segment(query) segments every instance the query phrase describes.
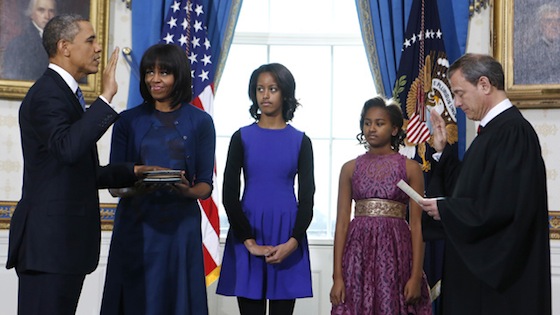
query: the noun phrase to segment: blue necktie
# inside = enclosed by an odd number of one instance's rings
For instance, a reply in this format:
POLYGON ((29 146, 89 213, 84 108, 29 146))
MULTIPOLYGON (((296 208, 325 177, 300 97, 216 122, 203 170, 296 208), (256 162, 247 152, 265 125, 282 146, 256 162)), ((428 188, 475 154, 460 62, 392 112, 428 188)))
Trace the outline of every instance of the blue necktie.
POLYGON ((84 111, 86 110, 86 103, 82 92, 80 88, 78 87, 75 94, 79 100, 81 106, 84 111))

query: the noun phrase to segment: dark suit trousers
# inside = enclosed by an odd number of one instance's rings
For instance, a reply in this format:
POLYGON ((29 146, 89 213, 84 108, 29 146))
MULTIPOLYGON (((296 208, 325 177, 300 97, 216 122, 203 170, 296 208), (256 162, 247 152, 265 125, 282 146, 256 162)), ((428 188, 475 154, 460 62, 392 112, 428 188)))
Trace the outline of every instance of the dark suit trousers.
POLYGON ((70 275, 56 274, 33 271, 16 272, 19 279, 18 302, 18 315, 73 315, 75 314, 85 275, 70 275))

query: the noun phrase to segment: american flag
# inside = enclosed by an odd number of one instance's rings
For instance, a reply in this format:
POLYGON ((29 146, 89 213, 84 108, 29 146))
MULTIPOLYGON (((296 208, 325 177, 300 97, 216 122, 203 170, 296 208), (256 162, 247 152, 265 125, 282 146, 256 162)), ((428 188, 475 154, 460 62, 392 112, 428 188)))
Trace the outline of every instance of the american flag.
MULTIPOLYGON (((212 52, 207 27, 207 14, 201 0, 183 0, 173 2, 167 13, 162 30, 162 37, 161 42, 178 45, 184 48, 190 63, 193 86, 193 99, 192 104, 213 115, 214 83, 215 66, 212 57, 212 52)), ((218 190, 214 189, 211 197, 204 200, 198 200, 202 215, 202 232, 205 270, 207 286, 211 284, 218 278, 220 268, 219 239, 219 219, 218 210, 216 203, 218 190)), ((214 182, 216 182, 216 174, 214 170, 214 182)))
MULTIPOLYGON (((407 137, 410 143, 416 144, 424 142, 428 140, 430 136, 430 131, 426 124, 426 120, 422 118, 420 114, 414 113, 410 118, 406 132, 407 132, 407 137)), ((424 110, 425 105, 419 102, 418 106, 420 111, 424 110)))

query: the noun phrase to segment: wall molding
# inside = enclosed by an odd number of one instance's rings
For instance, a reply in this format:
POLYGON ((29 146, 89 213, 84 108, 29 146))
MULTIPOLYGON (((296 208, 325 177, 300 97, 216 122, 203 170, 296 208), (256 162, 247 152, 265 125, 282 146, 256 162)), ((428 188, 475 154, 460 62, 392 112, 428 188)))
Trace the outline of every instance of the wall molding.
MULTIPOLYGON (((117 203, 100 203, 100 210, 101 226, 102 230, 107 231, 111 231, 113 226, 114 219, 117 203)), ((0 230, 5 229, 9 229, 10 221, 17 204, 17 201, 0 201, 0 230)))
MULTIPOLYGON (((114 217, 117 204, 115 203, 101 203, 100 208, 101 226, 103 231, 111 231, 113 226, 114 217)), ((0 229, 9 229, 9 223, 18 201, 0 201, 0 229)), ((560 210, 551 210, 549 213, 549 219, 550 239, 556 240, 560 240, 560 210)))

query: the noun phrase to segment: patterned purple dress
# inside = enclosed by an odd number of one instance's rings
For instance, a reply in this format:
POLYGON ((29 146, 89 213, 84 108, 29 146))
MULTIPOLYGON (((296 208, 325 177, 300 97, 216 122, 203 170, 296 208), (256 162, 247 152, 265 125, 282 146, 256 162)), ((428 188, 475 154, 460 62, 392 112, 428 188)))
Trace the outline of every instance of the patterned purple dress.
POLYGON ((345 303, 332 307, 332 314, 341 315, 371 315, 375 314, 402 315, 414 314, 431 315, 431 304, 427 282, 424 275, 421 292, 421 299, 416 305, 406 305, 403 289, 410 277, 412 266, 412 252, 411 233, 408 223, 402 216, 410 198, 395 185, 401 179, 406 180, 406 157, 399 154, 377 155, 367 153, 357 157, 355 170, 352 177, 352 197, 358 204, 380 205, 381 207, 369 208, 370 212, 378 215, 356 215, 350 223, 342 260, 343 275, 345 283, 346 297, 345 303), (394 206, 402 210, 401 217, 378 214, 394 206))

